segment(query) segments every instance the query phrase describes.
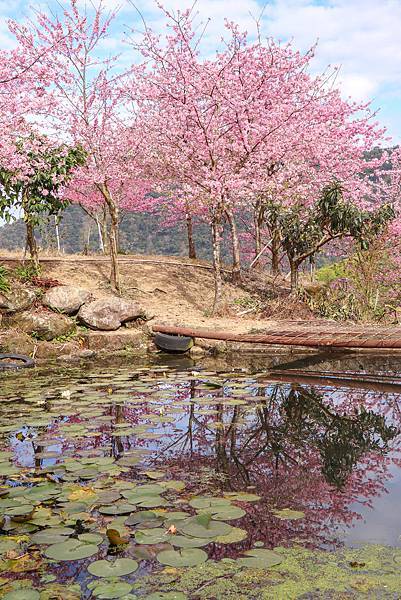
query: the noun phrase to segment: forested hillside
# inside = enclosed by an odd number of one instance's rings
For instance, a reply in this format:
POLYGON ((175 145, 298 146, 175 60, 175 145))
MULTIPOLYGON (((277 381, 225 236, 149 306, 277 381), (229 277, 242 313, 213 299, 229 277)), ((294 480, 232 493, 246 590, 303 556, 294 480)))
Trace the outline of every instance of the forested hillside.
MULTIPOLYGON (((186 232, 184 222, 170 227, 164 227, 164 217, 159 214, 133 213, 125 213, 121 219, 120 236, 120 251, 130 253, 159 254, 185 256, 187 252, 186 232)), ((78 205, 71 205, 65 210, 59 227, 62 251, 66 253, 84 252, 86 247, 90 252, 99 251, 99 239, 96 223, 78 205)), ((0 228, 0 248, 11 250, 23 249, 25 244, 25 225, 21 219, 0 228)), ((198 258, 210 259, 210 239, 209 228, 204 224, 196 224, 194 232, 198 258)), ((37 236, 42 249, 56 249, 56 236, 54 222, 50 217, 48 224, 37 228, 37 236)))

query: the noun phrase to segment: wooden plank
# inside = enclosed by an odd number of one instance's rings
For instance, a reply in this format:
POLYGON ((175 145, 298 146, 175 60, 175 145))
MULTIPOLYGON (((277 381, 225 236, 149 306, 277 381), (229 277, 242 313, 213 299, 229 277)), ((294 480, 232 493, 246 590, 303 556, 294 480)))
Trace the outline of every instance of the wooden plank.
POLYGON ((152 328, 154 332, 226 341, 266 344, 274 344, 294 346, 350 348, 372 348, 389 349, 396 348, 401 349, 401 329, 395 328, 384 328, 384 335, 380 335, 380 330, 370 330, 362 327, 359 331, 354 330, 350 332, 345 330, 331 331, 321 331, 320 335, 313 331, 302 332, 298 330, 275 331, 271 330, 264 334, 239 334, 226 331, 211 330, 199 328, 159 325, 155 324, 152 328))

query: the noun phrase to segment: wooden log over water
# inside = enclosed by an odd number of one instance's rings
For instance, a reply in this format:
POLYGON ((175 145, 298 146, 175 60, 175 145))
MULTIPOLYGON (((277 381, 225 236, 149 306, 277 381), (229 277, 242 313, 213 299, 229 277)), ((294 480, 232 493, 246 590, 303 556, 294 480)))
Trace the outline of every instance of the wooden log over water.
POLYGON ((296 328, 291 328, 280 330, 271 329, 262 334, 253 334, 249 333, 241 334, 225 331, 211 330, 199 328, 156 325, 152 327, 153 331, 167 334, 226 341, 274 345, 279 345, 313 347, 356 348, 385 349, 401 349, 401 327, 363 327, 341 328, 336 325, 330 324, 326 327, 320 323, 315 327, 312 321, 308 327, 296 328))

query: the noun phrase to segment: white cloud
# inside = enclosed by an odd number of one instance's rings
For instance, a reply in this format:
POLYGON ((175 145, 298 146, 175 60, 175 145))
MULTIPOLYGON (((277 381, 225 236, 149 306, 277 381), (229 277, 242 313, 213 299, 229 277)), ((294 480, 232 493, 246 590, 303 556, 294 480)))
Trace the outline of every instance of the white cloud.
POLYGON ((401 22, 401 2, 397 0, 384 0, 380 3, 375 0, 333 0, 323 5, 312 0, 275 0, 266 10, 265 30, 274 37, 285 39, 293 39, 295 44, 304 50, 319 39, 318 48, 315 63, 317 68, 323 68, 328 64, 341 65, 340 81, 344 82, 344 91, 357 95, 359 99, 367 99, 381 91, 386 86, 395 87, 401 96, 401 44, 400 40, 401 22))

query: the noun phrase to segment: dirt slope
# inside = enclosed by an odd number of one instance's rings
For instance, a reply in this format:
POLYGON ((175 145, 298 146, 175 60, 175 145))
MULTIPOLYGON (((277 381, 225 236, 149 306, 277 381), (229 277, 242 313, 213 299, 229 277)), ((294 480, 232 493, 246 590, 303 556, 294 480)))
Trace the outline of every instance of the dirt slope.
MULTIPOLYGON (((152 322, 161 322, 172 325, 186 325, 224 328, 240 332, 272 326, 273 322, 259 319, 258 311, 254 309, 256 302, 247 290, 225 282, 224 289, 223 316, 218 318, 210 317, 214 294, 213 275, 210 265, 204 262, 175 257, 134 255, 120 257, 120 261, 122 289, 122 295, 137 301, 153 317, 152 322)), ((42 276, 58 280, 62 284, 69 284, 91 290, 96 298, 108 295, 112 292, 108 282, 109 270, 109 259, 102 257, 66 256, 60 257, 44 256, 42 262, 42 276)), ((1 253, 0 262, 11 267, 16 265, 16 255, 1 253)))

